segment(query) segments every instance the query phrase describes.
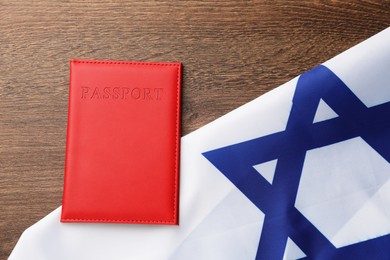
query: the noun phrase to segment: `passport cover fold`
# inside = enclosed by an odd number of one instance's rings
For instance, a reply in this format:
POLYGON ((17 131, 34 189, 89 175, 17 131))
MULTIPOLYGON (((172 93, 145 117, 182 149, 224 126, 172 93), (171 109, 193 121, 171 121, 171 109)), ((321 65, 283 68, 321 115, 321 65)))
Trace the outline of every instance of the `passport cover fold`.
POLYGON ((63 200, 61 222, 97 222, 178 225, 178 215, 180 115, 181 63, 167 62, 134 62, 71 60, 66 149, 63 200))

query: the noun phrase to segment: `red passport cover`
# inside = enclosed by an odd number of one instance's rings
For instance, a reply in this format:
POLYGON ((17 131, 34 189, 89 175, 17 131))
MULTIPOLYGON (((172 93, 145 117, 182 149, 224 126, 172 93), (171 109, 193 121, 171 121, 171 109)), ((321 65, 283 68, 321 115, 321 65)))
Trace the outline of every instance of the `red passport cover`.
POLYGON ((178 199, 180 116, 181 63, 170 63, 71 60, 70 67, 70 82, 64 187, 61 222, 98 222, 178 225, 178 199))

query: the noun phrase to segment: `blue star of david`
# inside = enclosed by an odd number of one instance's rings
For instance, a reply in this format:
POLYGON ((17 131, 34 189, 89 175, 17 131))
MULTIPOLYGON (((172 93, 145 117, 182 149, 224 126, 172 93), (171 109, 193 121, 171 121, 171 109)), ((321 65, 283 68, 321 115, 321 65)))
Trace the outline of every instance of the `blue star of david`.
POLYGON ((241 192, 265 214, 265 218, 257 252, 256 259, 282 259, 289 236, 306 255, 308 259, 390 259, 390 234, 368 240, 340 248, 336 248, 295 206, 295 202, 305 157, 307 151, 313 149, 333 144, 356 137, 360 137, 390 163, 390 102, 368 108, 353 93, 334 73, 324 66, 320 66, 300 76, 293 98, 293 103, 285 131, 279 132, 251 140, 206 152, 202 154, 238 188, 241 192), (320 99, 324 100, 339 116, 335 118, 315 123, 313 121, 320 99), (272 184, 268 183, 252 166, 278 159, 274 177, 272 184))

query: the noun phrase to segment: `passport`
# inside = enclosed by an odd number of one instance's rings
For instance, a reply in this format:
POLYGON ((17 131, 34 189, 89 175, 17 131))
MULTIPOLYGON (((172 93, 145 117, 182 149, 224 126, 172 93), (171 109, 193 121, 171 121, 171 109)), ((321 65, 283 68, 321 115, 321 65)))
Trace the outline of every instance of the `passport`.
POLYGON ((64 179, 64 186, 61 222, 93 222, 178 225, 179 185, 180 123, 181 63, 173 62, 135 62, 113 61, 70 60, 70 79, 64 179))

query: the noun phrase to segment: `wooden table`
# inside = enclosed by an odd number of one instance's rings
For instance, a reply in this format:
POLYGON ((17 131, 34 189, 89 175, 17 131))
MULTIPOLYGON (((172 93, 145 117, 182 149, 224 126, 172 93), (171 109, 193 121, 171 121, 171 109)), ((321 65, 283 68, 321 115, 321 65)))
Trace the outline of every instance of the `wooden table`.
POLYGON ((179 61, 184 63, 182 125, 184 135, 189 133, 341 52, 389 26, 390 16, 390 1, 384 1, 291 1, 172 1, 135 1, 102 3, 104 1, 0 1, 0 259, 7 258, 23 230, 42 218, 61 204, 67 113, 69 58, 159 61, 179 61))

